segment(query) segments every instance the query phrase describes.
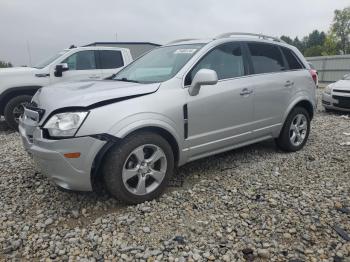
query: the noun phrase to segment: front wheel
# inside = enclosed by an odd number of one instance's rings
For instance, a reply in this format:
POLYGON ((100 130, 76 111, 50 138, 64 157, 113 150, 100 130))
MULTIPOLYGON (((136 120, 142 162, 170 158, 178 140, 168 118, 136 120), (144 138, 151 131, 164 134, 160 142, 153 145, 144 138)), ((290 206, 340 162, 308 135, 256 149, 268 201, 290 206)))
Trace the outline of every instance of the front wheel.
POLYGON ((25 105, 30 103, 32 97, 29 95, 19 95, 9 100, 4 109, 4 117, 8 125, 12 128, 16 130, 18 130, 19 119, 20 117, 24 112, 24 107, 25 105))
POLYGON ((277 145, 283 150, 289 152, 294 152, 299 150, 303 148, 303 147, 307 141, 309 135, 310 129, 310 118, 309 114, 306 109, 300 107, 296 107, 291 111, 286 120, 281 132, 279 136, 276 140, 277 145))
POLYGON ((104 180, 108 191, 116 198, 130 204, 135 204, 151 200, 159 196, 164 190, 173 172, 174 166, 174 158, 171 146, 164 138, 157 134, 149 132, 141 132, 130 136, 125 139, 119 144, 112 148, 108 154, 104 162, 103 171, 104 180))

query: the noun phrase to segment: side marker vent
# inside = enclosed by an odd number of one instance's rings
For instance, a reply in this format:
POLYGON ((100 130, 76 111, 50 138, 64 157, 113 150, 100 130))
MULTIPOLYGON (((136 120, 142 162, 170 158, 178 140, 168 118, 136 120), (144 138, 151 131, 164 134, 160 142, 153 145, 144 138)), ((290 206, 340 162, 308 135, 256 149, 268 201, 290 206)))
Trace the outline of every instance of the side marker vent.
POLYGON ((184 138, 187 139, 188 137, 188 108, 186 103, 183 107, 183 111, 184 125, 184 138))

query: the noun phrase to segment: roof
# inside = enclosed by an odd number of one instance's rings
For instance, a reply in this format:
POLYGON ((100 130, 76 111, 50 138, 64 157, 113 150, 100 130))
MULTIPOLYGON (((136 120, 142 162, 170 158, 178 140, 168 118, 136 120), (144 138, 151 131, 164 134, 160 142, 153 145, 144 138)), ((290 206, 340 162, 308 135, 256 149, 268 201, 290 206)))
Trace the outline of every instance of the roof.
POLYGON ((160 44, 153 43, 149 42, 96 42, 92 43, 84 46, 92 46, 101 45, 112 44, 117 45, 115 44, 132 45, 147 45, 160 46, 160 44))

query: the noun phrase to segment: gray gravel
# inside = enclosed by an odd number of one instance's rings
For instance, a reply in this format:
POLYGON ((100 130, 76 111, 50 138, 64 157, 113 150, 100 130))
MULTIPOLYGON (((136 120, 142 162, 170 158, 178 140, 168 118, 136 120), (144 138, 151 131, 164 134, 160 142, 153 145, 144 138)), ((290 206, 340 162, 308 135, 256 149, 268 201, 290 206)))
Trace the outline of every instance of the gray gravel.
POLYGON ((179 170, 185 178, 183 187, 171 188, 158 200, 134 206, 126 206, 102 193, 61 192, 36 170, 31 160, 22 149, 18 134, 7 129, 4 123, 0 121, 0 260, 75 260, 98 261, 108 260, 143 261, 231 261, 235 260, 248 261, 350 261, 350 196, 350 147, 346 142, 350 142, 350 116, 319 111, 312 124, 312 131, 307 146, 300 152, 287 154, 277 150, 273 142, 268 141, 190 163, 179 170))

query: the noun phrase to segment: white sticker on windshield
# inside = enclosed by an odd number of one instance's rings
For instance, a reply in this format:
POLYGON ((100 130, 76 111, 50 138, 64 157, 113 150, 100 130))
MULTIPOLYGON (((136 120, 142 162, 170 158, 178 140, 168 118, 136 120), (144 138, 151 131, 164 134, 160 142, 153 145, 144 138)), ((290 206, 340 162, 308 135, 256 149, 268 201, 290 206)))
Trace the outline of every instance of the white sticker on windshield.
POLYGON ((173 53, 176 54, 192 54, 198 50, 196 49, 178 49, 173 53))

